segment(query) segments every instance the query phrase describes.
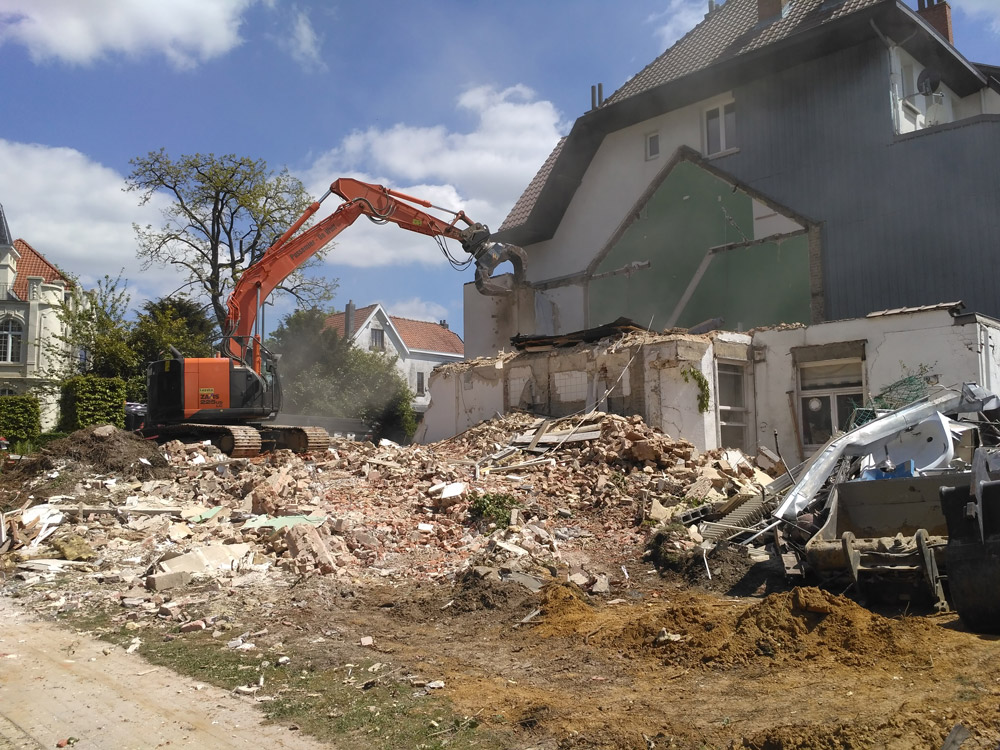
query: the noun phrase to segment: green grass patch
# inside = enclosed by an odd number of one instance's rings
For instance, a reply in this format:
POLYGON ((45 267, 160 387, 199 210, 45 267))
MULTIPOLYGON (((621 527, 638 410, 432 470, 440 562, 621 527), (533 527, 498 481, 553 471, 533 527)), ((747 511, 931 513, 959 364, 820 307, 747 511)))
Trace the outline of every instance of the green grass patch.
POLYGON ((471 499, 469 510, 473 518, 494 522, 499 526, 505 527, 509 524, 511 510, 520 506, 517 500, 513 495, 502 493, 482 493, 474 495, 471 499))
POLYGON ((512 736, 502 728, 480 726, 478 718, 457 715, 443 693, 415 688, 388 664, 369 672, 375 662, 370 659, 353 664, 339 663, 333 653, 316 654, 326 666, 319 667, 307 658, 296 658, 294 648, 287 651, 292 661, 282 666, 277 665, 278 653, 266 651, 239 652, 226 646, 236 630, 213 639, 210 630, 185 634, 166 634, 155 628, 128 629, 112 622, 107 612, 77 610, 62 617, 76 629, 83 630, 126 648, 136 636, 143 642, 137 651, 150 662, 204 683, 230 690, 263 682, 256 695, 257 707, 270 722, 296 725, 304 732, 344 750, 394 750, 401 747, 427 750, 442 748, 497 750, 511 746, 512 736))

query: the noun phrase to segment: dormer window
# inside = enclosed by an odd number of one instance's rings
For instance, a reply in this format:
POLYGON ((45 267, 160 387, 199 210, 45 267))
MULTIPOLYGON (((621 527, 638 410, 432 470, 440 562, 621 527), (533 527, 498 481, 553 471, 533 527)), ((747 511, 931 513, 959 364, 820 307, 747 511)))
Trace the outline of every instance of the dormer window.
POLYGON ((708 109, 705 113, 704 133, 705 141, 705 154, 709 156, 736 148, 736 117, 735 102, 729 102, 722 105, 708 109))

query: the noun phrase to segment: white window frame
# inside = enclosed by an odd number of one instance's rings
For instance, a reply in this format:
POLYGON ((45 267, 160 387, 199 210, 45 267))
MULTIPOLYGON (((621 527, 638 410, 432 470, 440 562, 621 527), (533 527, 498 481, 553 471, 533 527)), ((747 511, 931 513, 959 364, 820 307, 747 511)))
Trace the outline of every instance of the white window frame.
POLYGON ((731 106, 733 110, 734 124, 738 114, 735 99, 729 96, 729 98, 715 101, 703 109, 701 117, 701 128, 703 143, 703 154, 707 157, 713 157, 728 154, 738 151, 738 147, 735 142, 738 137, 738 125, 734 126, 735 133, 727 134, 726 129, 726 109, 731 106), (719 122, 719 149, 710 152, 709 116, 714 112, 718 114, 719 122))
POLYGON ((752 417, 750 399, 751 393, 750 384, 751 370, 749 362, 738 360, 717 359, 716 363, 715 372, 716 381, 715 386, 717 418, 717 438, 719 446, 725 448, 737 448, 746 452, 751 448, 750 441, 750 429, 752 417), (723 367, 737 367, 742 371, 743 407, 730 406, 722 403, 722 395, 723 391, 720 385, 720 372, 723 367), (741 427, 743 432, 742 445, 727 445, 723 443, 722 434, 722 427, 741 427))
POLYGON ((15 317, 7 316, 0 320, 0 363, 11 364, 22 363, 24 326, 22 322, 15 317), (16 331, 10 329, 14 326, 18 327, 16 331))
POLYGON ((867 376, 864 359, 855 357, 805 362, 797 365, 795 373, 796 383, 796 410, 804 449, 817 449, 824 443, 812 443, 806 442, 806 420, 804 399, 815 397, 829 397, 831 408, 831 436, 839 430, 842 421, 851 415, 839 415, 837 404, 837 396, 858 396, 863 403, 867 392, 867 376), (856 364, 860 368, 861 382, 859 386, 850 386, 805 390, 802 386, 802 371, 811 367, 856 364))
POLYGON ((420 396, 426 395, 425 373, 419 370, 416 374, 416 380, 415 395, 420 396))
POLYGON ((384 329, 374 327, 370 329, 370 349, 376 351, 386 351, 385 342, 385 333, 384 329))
POLYGON ((645 160, 648 161, 656 159, 660 156, 660 135, 658 131, 647 133, 644 140, 645 144, 645 160))

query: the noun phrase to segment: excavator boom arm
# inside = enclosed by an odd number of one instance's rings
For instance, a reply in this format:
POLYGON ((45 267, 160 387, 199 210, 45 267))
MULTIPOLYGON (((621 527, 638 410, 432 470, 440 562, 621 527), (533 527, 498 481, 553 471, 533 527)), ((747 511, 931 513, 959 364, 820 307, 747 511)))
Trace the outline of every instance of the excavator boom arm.
POLYGON ((310 205, 303 214, 265 253, 260 259, 242 274, 228 300, 228 315, 224 332, 223 355, 244 359, 250 342, 259 307, 273 290, 292 273, 360 216, 365 215, 378 222, 392 222, 404 229, 430 236, 457 240, 477 262, 476 285, 485 294, 504 294, 508 288, 491 285, 488 278, 499 261, 512 260, 519 275, 523 272, 523 250, 489 242, 489 228, 470 220, 464 212, 451 212, 454 218, 448 222, 424 211, 419 207, 441 209, 424 200, 396 191, 350 178, 341 178, 331 184, 328 192, 318 201, 310 205), (337 210, 298 236, 293 236, 318 210, 322 201, 334 193, 345 201, 337 210))

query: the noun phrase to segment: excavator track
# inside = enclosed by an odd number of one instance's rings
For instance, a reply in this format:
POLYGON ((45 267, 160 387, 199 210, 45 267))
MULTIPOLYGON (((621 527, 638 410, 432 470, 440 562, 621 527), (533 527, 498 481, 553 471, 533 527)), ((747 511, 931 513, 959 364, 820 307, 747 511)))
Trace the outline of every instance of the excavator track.
POLYGON ((329 433, 323 428, 311 426, 293 426, 269 425, 264 430, 273 441, 276 448, 285 448, 297 453, 307 453, 324 451, 329 447, 331 440, 329 433))
POLYGON ((243 425, 182 424, 146 428, 141 431, 144 437, 153 438, 162 443, 170 440, 197 441, 210 440, 212 444, 232 458, 254 457, 261 453, 262 441, 261 434, 256 428, 243 425))

